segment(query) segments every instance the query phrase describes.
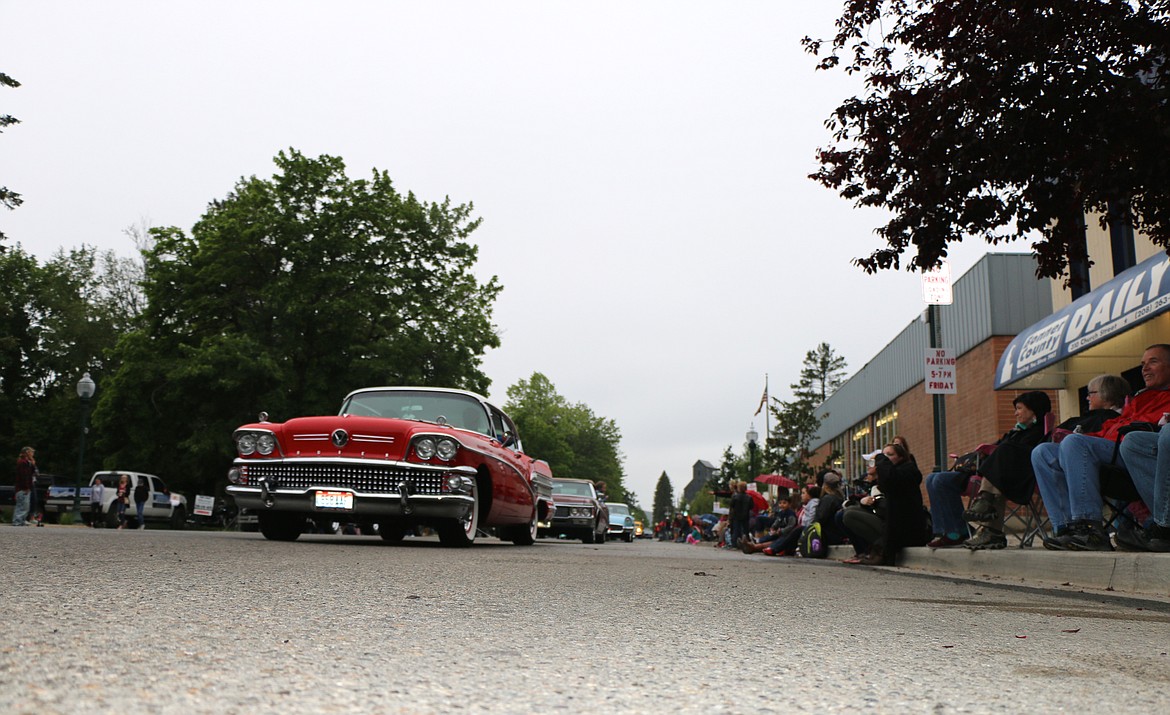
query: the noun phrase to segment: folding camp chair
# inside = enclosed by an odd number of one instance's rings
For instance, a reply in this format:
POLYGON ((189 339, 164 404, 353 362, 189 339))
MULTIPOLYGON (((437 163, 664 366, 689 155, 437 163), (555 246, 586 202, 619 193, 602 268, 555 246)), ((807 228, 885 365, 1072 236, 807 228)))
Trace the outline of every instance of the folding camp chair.
MULTIPOLYGON (((1004 528, 1006 534, 1008 522, 1014 520, 1020 523, 1020 530, 1012 532, 1019 548, 1031 547, 1036 537, 1045 535, 1050 527, 1050 522, 1046 513, 1038 487, 1034 487, 1029 499, 1020 503, 1005 498, 1004 513, 1004 528)), ((1044 417, 1044 432, 1047 436, 1053 433, 1055 426, 1055 415, 1051 411, 1044 417)), ((985 444, 978 447, 986 455, 990 455, 997 446, 993 444, 989 445, 985 444)))
POLYGON ((1050 521, 1045 510, 1038 487, 1034 487, 1031 498, 1023 503, 1019 503, 1009 500, 1005 501, 1005 512, 1004 516, 1005 532, 1007 523, 1010 519, 1015 519, 1021 523, 1021 529, 1017 532, 1013 532, 1013 536, 1017 539, 1019 548, 1031 547, 1037 535, 1043 539, 1050 529, 1050 521))

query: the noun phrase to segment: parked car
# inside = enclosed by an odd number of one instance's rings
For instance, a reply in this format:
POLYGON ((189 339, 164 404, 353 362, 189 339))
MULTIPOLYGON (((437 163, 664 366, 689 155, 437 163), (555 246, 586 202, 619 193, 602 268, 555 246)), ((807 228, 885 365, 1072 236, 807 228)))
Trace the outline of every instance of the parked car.
POLYGON ((525 454, 514 423, 506 414, 477 394, 460 390, 422 387, 379 387, 356 390, 345 397, 338 415, 294 418, 282 423, 270 422, 263 412, 258 422, 240 426, 233 435, 238 456, 229 472, 227 490, 243 513, 256 514, 260 532, 271 540, 292 541, 305 531, 307 519, 323 527, 335 523, 353 523, 364 533, 378 533, 387 542, 396 543, 420 524, 435 530, 444 546, 471 546, 480 530, 495 527, 500 538, 525 546, 535 542, 538 523, 552 513, 552 473, 547 463, 525 454))
POLYGON ((585 543, 604 543, 609 525, 609 517, 606 505, 599 497, 593 482, 579 479, 553 479, 552 489, 556 507, 552 518, 540 525, 538 535, 543 536, 578 538, 585 543))
MULTIPOLYGON (((46 474, 42 473, 36 475, 36 509, 43 517, 44 522, 51 524, 57 523, 57 514, 53 511, 49 511, 47 507, 49 500, 49 491, 55 487, 71 486, 78 477, 72 476, 62 476, 54 474, 46 474)), ((28 515, 33 518, 33 513, 28 515)))
POLYGON ((635 523, 629 509, 628 505, 620 503, 607 503, 608 515, 608 538, 619 538, 628 543, 633 541, 635 529, 635 523))

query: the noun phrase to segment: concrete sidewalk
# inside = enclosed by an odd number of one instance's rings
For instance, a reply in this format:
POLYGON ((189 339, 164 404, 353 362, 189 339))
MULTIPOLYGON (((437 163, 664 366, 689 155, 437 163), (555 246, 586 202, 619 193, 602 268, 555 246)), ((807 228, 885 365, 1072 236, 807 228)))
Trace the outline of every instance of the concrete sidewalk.
MULTIPOLYGON (((899 559, 897 568, 987 582, 1012 583, 1041 587, 1056 587, 1097 590, 1122 594, 1170 599, 1170 554, 1117 551, 1111 552, 1048 551, 1042 547, 1018 548, 1010 545, 1007 549, 974 551, 963 548, 932 549, 924 547, 904 549, 899 559)), ((833 546, 828 558, 841 561, 854 556, 851 546, 833 546)))

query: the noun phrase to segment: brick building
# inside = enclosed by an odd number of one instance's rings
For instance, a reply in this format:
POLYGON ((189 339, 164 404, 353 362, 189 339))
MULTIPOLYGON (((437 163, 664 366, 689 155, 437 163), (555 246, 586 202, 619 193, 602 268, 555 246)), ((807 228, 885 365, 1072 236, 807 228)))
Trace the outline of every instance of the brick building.
MULTIPOLYGON (((1035 277, 1035 260, 1028 254, 989 253, 954 283, 954 303, 937 309, 942 345, 956 355, 956 394, 945 396, 945 455, 970 451, 976 444, 994 440, 1014 425, 1012 401, 1021 392, 1038 389, 1048 392, 1059 421, 1078 414, 1085 402, 1085 386, 1096 374, 1111 373, 1128 377, 1136 389, 1141 386, 1138 367, 1143 349, 1149 344, 1170 342, 1170 259, 1159 249, 1130 231, 1104 230, 1091 220, 1087 240, 1091 265, 1073 266, 1089 279, 1075 297, 1059 282, 1035 277)), ((831 462, 850 480, 864 473, 863 455, 883 446, 897 433, 906 437, 924 474, 937 462, 933 400, 924 390, 925 358, 930 339, 927 323, 920 318, 912 322, 821 405, 822 426, 812 445, 815 463, 831 462)))

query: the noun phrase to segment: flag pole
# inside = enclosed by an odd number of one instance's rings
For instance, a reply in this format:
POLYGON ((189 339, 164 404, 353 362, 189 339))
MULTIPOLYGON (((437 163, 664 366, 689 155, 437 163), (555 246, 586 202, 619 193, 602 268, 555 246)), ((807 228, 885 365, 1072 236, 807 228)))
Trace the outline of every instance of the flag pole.
POLYGON ((768 455, 768 440, 770 436, 770 418, 769 414, 770 410, 770 406, 768 403, 768 375, 766 372, 765 377, 765 433, 764 444, 765 462, 768 455))

